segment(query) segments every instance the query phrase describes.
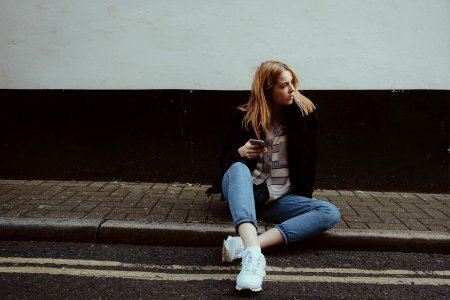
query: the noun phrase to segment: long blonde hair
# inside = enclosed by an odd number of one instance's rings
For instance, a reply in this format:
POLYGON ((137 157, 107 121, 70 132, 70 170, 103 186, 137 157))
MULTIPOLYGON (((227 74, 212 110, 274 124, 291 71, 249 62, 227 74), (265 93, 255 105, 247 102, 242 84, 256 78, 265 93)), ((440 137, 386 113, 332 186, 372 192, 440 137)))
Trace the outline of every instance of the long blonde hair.
POLYGON ((247 103, 239 107, 240 110, 246 112, 243 121, 243 125, 246 130, 253 128, 258 138, 261 138, 261 128, 266 136, 274 119, 272 108, 271 92, 281 73, 286 70, 290 72, 293 78, 292 81, 294 88, 294 102, 299 108, 303 116, 307 115, 315 110, 314 104, 307 98, 299 93, 298 88, 298 79, 294 72, 290 67, 283 63, 275 60, 270 60, 262 63, 257 69, 254 76, 251 91, 251 95, 247 103))

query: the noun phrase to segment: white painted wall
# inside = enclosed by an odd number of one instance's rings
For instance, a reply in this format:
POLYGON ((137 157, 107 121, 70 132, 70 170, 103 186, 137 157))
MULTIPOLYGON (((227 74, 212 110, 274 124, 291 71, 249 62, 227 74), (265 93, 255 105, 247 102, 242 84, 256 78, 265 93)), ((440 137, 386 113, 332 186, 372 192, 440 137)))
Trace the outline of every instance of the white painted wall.
POLYGON ((284 61, 293 67, 300 77, 300 88, 305 90, 356 89, 450 89, 449 20, 450 0, 253 0, 64 0, 0 0, 0 88, 15 89, 194 89, 221 90, 248 90, 254 70, 261 61, 274 58, 284 61))

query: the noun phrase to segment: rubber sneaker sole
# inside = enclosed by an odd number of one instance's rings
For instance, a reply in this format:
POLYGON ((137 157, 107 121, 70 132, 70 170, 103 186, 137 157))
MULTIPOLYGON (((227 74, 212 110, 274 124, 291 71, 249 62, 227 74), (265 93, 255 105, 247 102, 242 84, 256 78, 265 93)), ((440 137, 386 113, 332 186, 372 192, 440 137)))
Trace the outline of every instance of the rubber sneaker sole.
MULTIPOLYGON (((227 257, 227 252, 225 246, 225 244, 224 244, 223 243, 222 252, 222 263, 228 262, 227 257)), ((225 240, 224 242, 225 243, 225 240)))
POLYGON ((236 290, 240 291, 247 290, 251 290, 253 292, 258 292, 262 291, 262 287, 257 288, 243 287, 238 287, 236 284, 236 290))

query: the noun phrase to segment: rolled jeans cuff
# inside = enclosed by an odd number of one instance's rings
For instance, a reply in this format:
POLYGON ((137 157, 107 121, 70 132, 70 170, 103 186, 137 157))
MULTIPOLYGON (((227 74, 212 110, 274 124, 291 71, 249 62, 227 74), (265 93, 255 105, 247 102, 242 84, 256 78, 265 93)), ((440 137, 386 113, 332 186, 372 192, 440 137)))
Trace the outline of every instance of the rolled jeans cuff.
POLYGON ((278 224, 274 225, 279 231, 283 237, 285 244, 285 245, 289 245, 290 244, 287 234, 286 234, 282 225, 283 224, 278 224))
POLYGON ((250 223, 254 225, 257 231, 258 229, 257 220, 253 219, 250 219, 242 218, 233 223, 235 224, 234 225, 236 233, 238 233, 238 229, 241 224, 246 223, 250 223))

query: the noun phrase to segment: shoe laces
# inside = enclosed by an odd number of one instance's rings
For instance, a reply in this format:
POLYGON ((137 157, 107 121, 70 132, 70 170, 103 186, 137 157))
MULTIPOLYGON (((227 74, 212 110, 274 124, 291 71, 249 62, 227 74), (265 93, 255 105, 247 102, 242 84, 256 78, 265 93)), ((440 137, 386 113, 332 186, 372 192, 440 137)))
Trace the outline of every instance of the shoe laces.
POLYGON ((243 245, 242 248, 238 241, 236 241, 235 254, 235 256, 240 257, 242 256, 242 253, 244 249, 243 250, 243 245))
POLYGON ((263 257, 261 254, 257 255, 250 253, 244 256, 243 257, 242 264, 242 268, 244 272, 254 274, 258 274, 261 272, 263 261, 263 257))

